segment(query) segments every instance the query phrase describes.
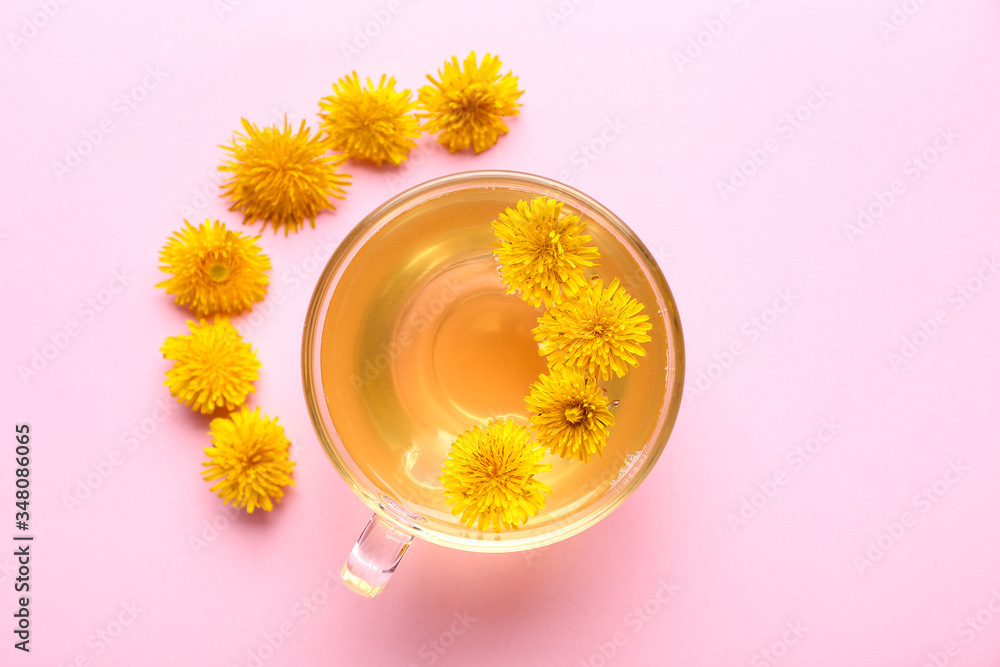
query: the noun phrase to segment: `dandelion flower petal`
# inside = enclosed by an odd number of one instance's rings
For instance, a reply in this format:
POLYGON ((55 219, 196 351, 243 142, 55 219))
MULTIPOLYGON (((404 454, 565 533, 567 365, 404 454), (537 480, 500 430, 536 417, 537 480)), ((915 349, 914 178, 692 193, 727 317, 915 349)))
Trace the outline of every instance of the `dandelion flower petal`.
POLYGON ((369 78, 364 87, 355 71, 349 76, 345 76, 333 85, 334 94, 320 100, 322 128, 329 138, 333 150, 342 151, 349 157, 380 165, 386 161, 398 166, 416 145, 413 139, 419 136, 418 120, 412 113, 416 105, 409 90, 395 91, 395 78, 383 75, 376 87, 369 78))
POLYGON ((551 469, 551 465, 540 463, 546 450, 531 438, 530 430, 509 419, 504 421, 492 420, 484 429, 477 425, 458 436, 445 462, 440 480, 444 488, 447 503, 454 506, 451 511, 467 526, 483 531, 489 529, 495 532, 520 528, 528 518, 535 516, 544 504, 544 493, 551 493, 551 487, 534 478, 536 474, 551 469))
POLYGON ((260 414, 260 408, 251 411, 245 406, 225 419, 212 419, 209 432, 213 445, 204 449, 210 460, 203 463, 202 477, 207 481, 216 482, 210 489, 227 503, 252 513, 257 507, 269 512, 283 498, 283 487, 295 484, 291 477, 295 463, 289 460, 289 442, 277 420, 260 414))
POLYGON ((244 403, 247 395, 255 390, 252 383, 258 379, 260 364, 249 343, 243 341, 239 333, 226 318, 221 318, 211 324, 202 319, 198 324, 188 321, 190 334, 168 337, 161 349, 165 358, 174 362, 173 367, 167 371, 165 384, 176 399, 194 410, 208 415, 219 408, 234 410, 244 403))
POLYGON ((507 208, 492 224, 497 241, 493 246, 503 280, 509 294, 518 293, 523 300, 534 306, 551 306, 562 290, 572 293, 587 285, 583 270, 597 265, 593 260, 600 258, 597 247, 584 245, 592 239, 585 234, 586 224, 576 215, 561 216, 562 203, 554 199, 542 196, 527 202, 519 200, 516 209, 507 208))
POLYGON ((243 213, 245 225, 261 220, 265 227, 270 223, 276 232, 283 228, 286 237, 289 231, 298 231, 306 219, 315 227, 315 215, 323 209, 335 210, 329 198, 344 198, 344 188, 350 183, 350 176, 337 169, 346 159, 345 154, 329 155, 330 142, 319 134, 312 135, 304 120, 295 134, 285 118, 283 129, 274 126, 261 129, 244 119, 243 124, 246 134, 236 132, 230 145, 222 147, 231 155, 231 160, 219 166, 220 171, 231 172, 232 176, 223 185, 223 194, 232 202, 229 210, 243 213))
POLYGON ((229 231, 222 222, 208 220, 196 228, 185 220, 185 227, 171 236, 160 252, 161 270, 172 276, 155 286, 165 288, 167 293, 175 295, 175 304, 188 306, 199 318, 214 315, 238 315, 264 299, 269 281, 264 272, 271 268, 270 260, 257 243, 259 236, 250 237, 238 231, 229 231))
POLYGON ((517 100, 523 92, 517 88, 517 77, 510 72, 500 76, 501 60, 487 53, 480 65, 473 50, 461 65, 455 56, 438 72, 439 80, 428 74, 431 84, 419 89, 419 117, 426 120, 421 128, 431 133, 440 133, 437 141, 453 152, 472 146, 477 154, 496 144, 499 136, 509 131, 503 117, 519 114, 517 100))
POLYGON ((605 290, 600 278, 594 278, 589 285, 572 295, 567 295, 542 314, 533 330, 534 339, 539 343, 540 353, 546 355, 550 365, 565 364, 593 376, 608 380, 612 374, 620 378, 639 362, 637 358, 646 355, 641 344, 652 340, 648 333, 652 327, 646 315, 640 313, 644 306, 622 289, 616 277, 605 290))
POLYGON ((568 459, 574 458, 587 463, 593 454, 600 455, 606 445, 610 429, 615 423, 614 417, 608 409, 609 402, 595 379, 578 370, 564 366, 557 366, 547 374, 540 376, 539 381, 532 385, 526 403, 538 441, 544 445, 555 455, 568 459))

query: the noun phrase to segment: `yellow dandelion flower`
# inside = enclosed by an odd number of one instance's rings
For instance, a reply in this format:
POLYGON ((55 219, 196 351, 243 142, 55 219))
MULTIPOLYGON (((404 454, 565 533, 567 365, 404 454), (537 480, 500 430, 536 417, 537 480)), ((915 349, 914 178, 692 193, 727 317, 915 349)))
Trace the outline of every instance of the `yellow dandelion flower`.
POLYGON ((444 488, 447 503, 455 505, 451 511, 468 527, 476 526, 481 531, 489 527, 495 532, 505 529, 517 529, 531 517, 536 515, 545 502, 544 493, 551 493, 551 487, 535 479, 535 474, 551 470, 551 465, 540 463, 546 449, 531 439, 530 430, 509 419, 505 421, 493 420, 483 429, 477 425, 459 435, 446 459, 440 480, 444 488))
POLYGON ((271 268, 270 260, 257 243, 259 236, 251 237, 237 231, 229 231, 222 222, 208 220, 196 228, 185 220, 185 227, 171 236, 160 252, 161 269, 172 277, 155 285, 166 288, 167 294, 175 294, 175 304, 186 305, 199 317, 215 315, 236 315, 252 308, 252 304, 264 300, 269 280, 263 272, 271 268))
POLYGON ((526 403, 538 440, 554 454, 564 459, 575 458, 585 462, 589 461, 592 454, 601 455, 606 444, 610 428, 614 426, 615 420, 608 408, 608 401, 594 377, 588 376, 576 369, 560 366, 539 377, 539 381, 532 385, 526 403))
POLYGON ((600 278, 594 278, 589 285, 574 295, 567 295, 538 317, 538 326, 533 329, 534 338, 539 344, 541 353, 547 356, 550 365, 566 364, 594 376, 600 375, 604 380, 608 380, 612 372, 619 377, 625 375, 630 367, 638 364, 637 358, 646 354, 641 344, 652 340, 646 333, 652 328, 647 316, 638 314, 645 307, 621 288, 617 278, 604 290, 600 278))
POLYGON ((554 199, 542 196, 528 202, 518 201, 516 210, 508 208, 492 224, 497 241, 493 246, 507 294, 518 293, 521 298, 533 306, 551 306, 563 287, 571 294, 586 285, 583 269, 596 266, 592 260, 600 257, 596 247, 583 245, 591 240, 591 236, 584 234, 586 226, 577 215, 561 216, 562 203, 554 199))
POLYGON ((262 220, 265 228, 269 222, 276 231, 283 227, 286 237, 290 229, 297 232, 307 217, 314 228, 316 214, 323 209, 335 210, 329 197, 344 198, 344 188, 350 183, 350 176, 337 170, 347 157, 343 155, 326 155, 331 145, 318 133, 312 136, 304 120, 295 134, 285 118, 283 129, 274 126, 261 129, 246 120, 242 121, 246 134, 236 132, 230 146, 222 146, 233 158, 219 166, 219 170, 233 174, 223 185, 223 196, 228 197, 232 205, 229 210, 243 212, 245 225, 262 220))
POLYGON ((494 145, 500 136, 509 130, 503 117, 519 114, 517 100, 523 93, 517 86, 517 77, 510 72, 500 76, 501 60, 487 53, 479 65, 474 50, 464 61, 463 67, 455 56, 438 73, 440 81, 427 74, 432 85, 426 85, 419 90, 419 117, 427 119, 421 128, 431 133, 441 132, 438 141, 453 152, 472 146, 477 154, 494 145))
POLYGON ((419 136, 418 121, 412 112, 416 105, 411 99, 411 90, 395 91, 395 78, 382 75, 376 88, 369 77, 363 88, 356 71, 349 76, 345 76, 333 85, 334 94, 320 100, 322 126, 330 140, 332 149, 344 152, 347 156, 379 165, 387 161, 398 166, 416 145, 412 139, 419 136))
POLYGON ((191 334, 168 337, 161 349, 165 358, 174 362, 173 367, 167 371, 165 384, 176 399, 193 410, 208 414, 221 407, 231 411, 243 404, 248 394, 254 391, 252 382, 258 379, 259 362, 249 343, 243 341, 239 333, 226 318, 220 318, 210 325, 203 319, 199 324, 189 321, 188 326, 191 334))
POLYGON ((203 450, 209 457, 202 474, 206 481, 220 480, 210 488, 228 504, 236 508, 245 507, 250 514, 258 507, 270 512, 283 496, 283 487, 294 484, 291 474, 295 463, 289 460, 289 442, 281 425, 260 413, 260 407, 252 412, 244 405, 241 410, 229 416, 212 420, 209 433, 214 445, 203 450))

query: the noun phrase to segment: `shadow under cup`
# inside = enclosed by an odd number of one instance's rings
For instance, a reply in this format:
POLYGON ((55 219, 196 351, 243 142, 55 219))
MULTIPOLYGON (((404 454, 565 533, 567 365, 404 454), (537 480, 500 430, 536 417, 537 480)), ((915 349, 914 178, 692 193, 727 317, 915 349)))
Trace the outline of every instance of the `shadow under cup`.
POLYGON ((684 358, 681 327, 670 289, 650 253, 617 216, 584 194, 555 181, 516 172, 484 171, 455 174, 427 182, 392 198, 361 221, 333 253, 314 291, 305 323, 302 360, 305 395, 316 433, 337 470, 375 515, 349 557, 343 577, 352 589, 372 597, 382 589, 414 535, 445 546, 474 551, 514 551, 544 546, 578 533, 610 513, 636 488, 654 466, 673 428, 683 388, 684 358), (603 454, 587 462, 562 460, 547 452, 544 461, 554 467, 537 477, 554 489, 540 512, 519 529, 497 533, 467 528, 451 513, 438 479, 451 444, 459 433, 497 417, 528 423, 524 399, 546 365, 530 332, 541 312, 513 295, 506 295, 492 254, 493 232, 491 224, 506 208, 542 195, 561 200, 563 215, 579 215, 601 256, 592 272, 608 284, 615 278, 641 303, 652 327, 646 353, 625 377, 599 382, 609 398, 616 421, 603 454))

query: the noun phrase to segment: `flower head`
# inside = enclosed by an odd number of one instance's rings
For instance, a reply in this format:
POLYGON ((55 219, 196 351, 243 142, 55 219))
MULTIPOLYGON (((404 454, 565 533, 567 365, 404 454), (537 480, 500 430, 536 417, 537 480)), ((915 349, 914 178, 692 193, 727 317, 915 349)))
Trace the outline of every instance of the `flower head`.
POLYGON ((235 315, 252 308, 252 303, 264 300, 269 280, 263 272, 271 268, 270 261, 256 242, 259 236, 251 237, 240 232, 227 230, 223 222, 207 220, 196 228, 185 220, 185 227, 171 236, 160 252, 161 270, 173 276, 155 286, 166 288, 167 294, 175 294, 175 304, 188 305, 198 318, 214 315, 235 315))
POLYGON ((631 366, 638 365, 637 357, 646 355, 641 344, 652 340, 646 333, 652 328, 647 316, 638 314, 645 307, 621 288, 617 278, 604 290, 601 279, 595 278, 591 283, 574 295, 567 295, 538 317, 538 326, 533 329, 533 335, 551 365, 566 364, 594 376, 600 375, 606 381, 612 372, 619 377, 625 375, 631 366))
POLYGON ((226 318, 220 318, 210 325, 203 320, 198 324, 188 321, 191 334, 168 337, 161 349, 165 358, 174 362, 173 367, 167 371, 165 384, 176 399, 198 412, 209 414, 222 406, 231 411, 240 406, 254 389, 252 382, 258 379, 259 362, 249 343, 243 341, 238 332, 226 318))
POLYGON ((614 417, 608 409, 608 401, 594 377, 586 375, 581 371, 563 366, 557 366, 533 384, 526 402, 538 440, 554 454, 564 458, 575 458, 585 462, 589 461, 592 454, 600 455, 606 445, 610 427, 614 427, 614 417))
POLYGON ((509 294, 518 292, 522 299, 534 306, 551 306, 563 287, 572 294, 585 285, 584 269, 597 265, 593 260, 600 256, 596 247, 583 245, 592 237, 583 233, 587 225, 575 215, 560 217, 562 203, 554 199, 542 196, 528 202, 518 201, 516 210, 509 208, 492 223, 497 241, 493 246, 503 280, 509 294))
POLYGON ((426 85, 419 90, 419 117, 427 119, 421 128, 431 133, 441 132, 438 141, 453 152, 472 145, 477 154, 496 144, 499 136, 507 132, 508 128, 502 117, 519 114, 517 98, 523 93, 517 86, 517 77, 510 72, 500 76, 501 61, 496 57, 486 53, 480 66, 473 50, 461 65, 455 56, 438 73, 440 81, 427 74, 432 85, 426 85))
POLYGON ((543 447, 532 440, 529 429, 509 419, 505 421, 494 420, 488 423, 485 430, 477 425, 459 435, 446 459, 440 480, 443 486, 448 504, 454 504, 452 511, 468 527, 476 526, 481 531, 490 526, 495 533, 505 529, 518 528, 532 516, 536 515, 545 502, 543 493, 551 493, 550 487, 534 478, 536 474, 551 469, 551 465, 540 463, 545 451, 543 447))
POLYGON ((333 150, 343 151, 347 156, 381 165, 385 160, 397 166, 408 157, 409 150, 417 145, 412 139, 419 136, 418 121, 411 113, 417 104, 411 101, 411 90, 395 91, 395 78, 382 75, 376 88, 370 78, 366 79, 368 85, 363 88, 356 71, 349 76, 345 76, 333 85, 334 94, 320 100, 322 128, 327 132, 333 150))
POLYGON ((342 198, 351 178, 337 169, 347 158, 343 155, 325 155, 330 147, 327 139, 311 134, 304 121, 295 134, 285 118, 283 129, 274 126, 261 129, 246 120, 242 121, 246 135, 237 132, 229 146, 220 146, 231 154, 231 160, 220 165, 219 170, 234 174, 223 184, 223 195, 228 197, 232 205, 229 210, 243 212, 245 224, 263 220, 265 228, 269 222, 276 231, 283 227, 286 237, 289 230, 297 231, 307 217, 314 228, 316 214, 323 209, 334 209, 329 197, 342 198))
POLYGON ((210 488, 223 500, 237 508, 245 507, 249 514, 259 507, 271 512, 274 503, 283 499, 283 486, 294 485, 291 475, 295 463, 289 460, 289 442, 276 418, 272 421, 257 408, 252 412, 244 405, 241 410, 229 416, 212 420, 209 433, 214 445, 204 449, 210 460, 203 463, 202 475, 206 481, 220 480, 210 488))

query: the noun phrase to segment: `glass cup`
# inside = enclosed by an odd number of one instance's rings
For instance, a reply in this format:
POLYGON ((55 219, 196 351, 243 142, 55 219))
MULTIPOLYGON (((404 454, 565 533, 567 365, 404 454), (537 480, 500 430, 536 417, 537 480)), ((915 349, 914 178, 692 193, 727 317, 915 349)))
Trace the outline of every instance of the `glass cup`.
MULTIPOLYGON (((372 598, 382 590, 415 536, 448 547, 472 551, 499 552, 533 549, 565 539, 593 525, 619 506, 643 482, 662 452, 676 420, 683 388, 684 356, 682 332, 676 306, 663 274, 645 246, 616 215, 588 196, 568 186, 542 177, 508 171, 473 171, 434 179, 395 196, 372 212, 351 231, 330 258, 313 293, 304 328, 302 357, 304 392, 316 434, 339 474, 374 514, 347 558, 341 576, 350 589, 372 598), (389 329, 394 306, 379 309, 379 300, 394 292, 381 283, 402 282, 404 288, 414 280, 435 280, 425 272, 411 279, 388 273, 385 266, 420 250, 405 241, 416 218, 451 197, 487 192, 510 199, 507 205, 543 195, 562 201, 564 214, 580 214, 602 253, 601 267, 596 269, 607 285, 615 275, 605 275, 605 247, 616 249, 622 281, 634 297, 639 288, 655 339, 630 375, 644 388, 627 406, 612 405, 627 412, 632 428, 616 435, 626 413, 620 412, 602 458, 602 465, 578 462, 560 465, 594 466, 592 477, 575 477, 569 493, 518 529, 498 533, 467 528, 451 512, 433 473, 414 478, 415 462, 439 474, 444 455, 440 450, 420 463, 421 450, 390 442, 383 452, 357 424, 368 421, 377 433, 377 402, 360 403, 354 393, 359 375, 351 375, 353 384, 344 381, 345 369, 361 370, 372 361, 348 346, 324 345, 324 333, 366 329, 368 337, 386 334, 385 342, 368 349, 383 350, 378 373, 394 374, 398 341, 389 329), (338 321, 327 323, 331 304, 339 304, 349 291, 365 288, 373 295, 363 307, 338 313, 338 321), (398 469, 380 473, 372 464, 387 457, 399 461, 398 469), (383 248, 385 261, 369 252, 375 246, 383 248), (331 363, 342 371, 331 375, 331 363)), ((442 257, 438 265, 457 270, 469 265, 464 259, 451 265, 442 257)), ((494 265, 491 272, 478 271, 503 290, 494 265)), ((503 211, 502 207, 481 220, 492 237, 489 221, 503 211)), ((493 255, 487 242, 479 262, 493 255)), ((442 242, 435 250, 446 255, 448 244, 442 242)), ((432 330, 441 319, 427 323, 432 330)))

